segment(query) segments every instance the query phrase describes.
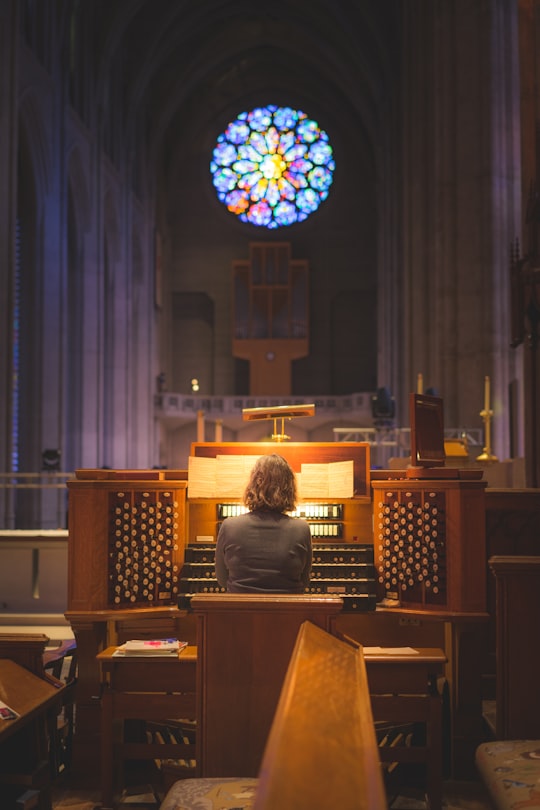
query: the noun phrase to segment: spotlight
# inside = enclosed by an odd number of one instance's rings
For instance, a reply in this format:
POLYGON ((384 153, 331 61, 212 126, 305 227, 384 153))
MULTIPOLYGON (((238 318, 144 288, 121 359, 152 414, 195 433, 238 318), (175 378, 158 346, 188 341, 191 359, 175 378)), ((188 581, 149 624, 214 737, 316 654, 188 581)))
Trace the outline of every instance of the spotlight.
POLYGON ((58 449, 46 449, 42 451, 42 470, 49 472, 55 472, 60 470, 60 462, 61 454, 58 449))
POLYGON ((384 387, 379 387, 377 391, 376 395, 372 397, 372 401, 371 406, 373 419, 376 425, 384 426, 385 425, 392 425, 395 414, 395 402, 388 389, 384 387))

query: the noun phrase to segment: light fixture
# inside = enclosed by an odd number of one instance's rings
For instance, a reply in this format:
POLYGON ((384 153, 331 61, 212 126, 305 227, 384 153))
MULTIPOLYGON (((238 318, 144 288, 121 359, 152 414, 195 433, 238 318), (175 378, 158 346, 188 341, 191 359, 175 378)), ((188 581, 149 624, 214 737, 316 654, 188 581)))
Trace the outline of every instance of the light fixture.
POLYGON ((61 455, 60 450, 56 449, 46 449, 42 451, 42 470, 49 472, 56 472, 60 470, 60 463, 61 455))
POLYGON ((290 406, 289 405, 251 408, 246 408, 242 409, 243 421, 256 421, 272 419, 274 423, 274 428, 272 436, 272 440, 280 442, 291 438, 285 434, 284 427, 285 419, 290 419, 299 417, 312 416, 315 414, 315 404, 299 404, 290 406), (277 432, 277 420, 281 418, 281 433, 277 432))

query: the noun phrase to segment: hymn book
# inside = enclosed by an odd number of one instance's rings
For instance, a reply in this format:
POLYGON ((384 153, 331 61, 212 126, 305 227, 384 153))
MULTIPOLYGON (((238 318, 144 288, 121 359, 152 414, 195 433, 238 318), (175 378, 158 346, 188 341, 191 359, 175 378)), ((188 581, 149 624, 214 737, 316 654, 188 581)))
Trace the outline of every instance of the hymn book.
POLYGON ((130 640, 119 646, 113 655, 123 657, 134 656, 132 657, 148 656, 171 657, 177 657, 179 652, 187 646, 187 642, 172 638, 169 639, 130 640))

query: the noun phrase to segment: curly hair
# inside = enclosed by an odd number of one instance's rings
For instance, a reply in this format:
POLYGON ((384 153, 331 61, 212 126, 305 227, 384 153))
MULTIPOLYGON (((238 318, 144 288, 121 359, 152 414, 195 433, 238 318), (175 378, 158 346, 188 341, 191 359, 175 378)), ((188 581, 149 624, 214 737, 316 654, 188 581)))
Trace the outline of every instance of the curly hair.
POLYGON ((296 475, 286 460, 278 454, 270 454, 259 457, 253 467, 243 497, 243 501, 250 511, 261 510, 268 510, 282 513, 292 511, 296 508, 297 494, 296 475))

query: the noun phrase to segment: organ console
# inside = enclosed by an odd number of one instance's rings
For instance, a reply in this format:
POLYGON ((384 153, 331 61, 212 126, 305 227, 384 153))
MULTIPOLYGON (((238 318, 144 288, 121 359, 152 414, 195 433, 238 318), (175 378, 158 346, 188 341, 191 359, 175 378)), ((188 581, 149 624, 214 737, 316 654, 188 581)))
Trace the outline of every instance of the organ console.
MULTIPOLYGON (((337 623, 339 630, 365 644, 405 645, 443 648, 449 661, 447 670, 453 713, 464 708, 463 737, 470 732, 469 714, 477 711, 477 694, 472 701, 458 690, 464 643, 475 645, 477 623, 485 617, 485 514, 483 481, 440 476, 412 478, 370 472, 369 444, 353 442, 309 443, 233 442, 195 442, 190 455, 200 460, 229 455, 254 456, 278 451, 298 473, 303 464, 329 465, 352 460, 352 496, 305 499, 298 504, 298 515, 310 522, 315 558, 309 595, 329 594, 341 597, 344 606, 337 623), (381 598, 398 606, 391 616, 379 607, 381 598)), ((191 497, 187 470, 79 470, 69 483, 68 617, 77 640, 79 667, 76 727, 73 754, 75 776, 78 767, 89 774, 99 767, 99 668, 95 659, 103 650, 127 639, 178 635, 193 644, 197 643, 195 620, 189 609, 192 596, 220 591, 213 572, 214 547, 221 521, 243 509, 240 499, 213 492, 211 497, 191 497)))
MULTIPOLYGON (((328 498, 299 502, 294 514, 306 520, 310 526, 314 549, 312 579, 307 593, 312 594, 333 594, 342 597, 345 611, 374 610, 376 605, 376 588, 371 525, 371 500, 369 494, 369 446, 365 443, 279 443, 236 443, 193 443, 191 455, 200 458, 218 458, 224 455, 246 457, 277 452, 285 457, 298 475, 305 464, 328 464, 348 460, 353 462, 353 497, 340 499, 328 498)), ((214 546, 222 520, 245 511, 240 500, 188 497, 188 541, 180 589, 181 594, 188 598, 198 593, 215 593, 221 590, 214 576, 214 546)))

